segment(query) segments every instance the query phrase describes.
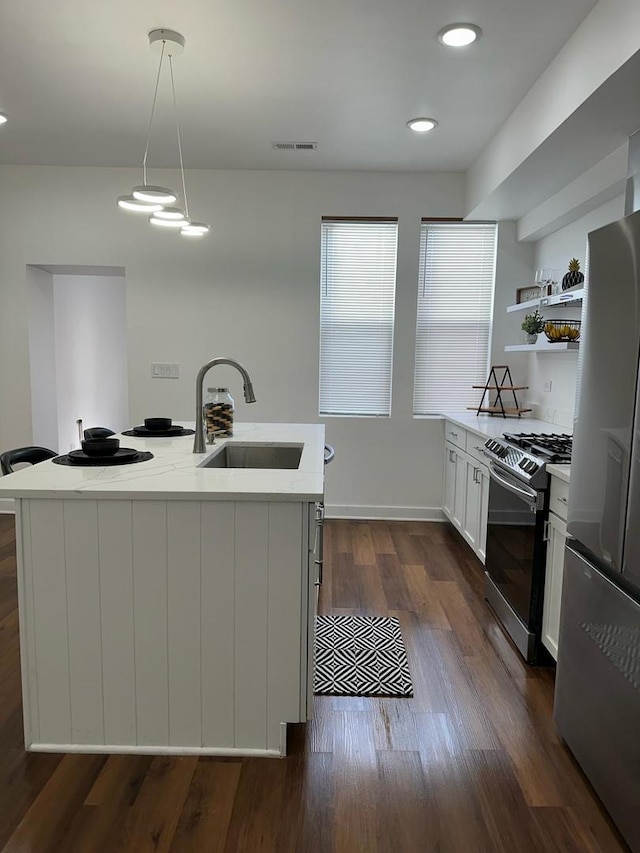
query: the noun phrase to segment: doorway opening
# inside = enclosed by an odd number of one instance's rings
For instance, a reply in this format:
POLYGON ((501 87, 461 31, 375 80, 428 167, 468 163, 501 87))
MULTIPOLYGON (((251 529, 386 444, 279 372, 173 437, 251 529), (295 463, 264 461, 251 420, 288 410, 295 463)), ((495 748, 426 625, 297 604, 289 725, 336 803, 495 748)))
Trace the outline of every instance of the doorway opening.
POLYGON ((126 319, 125 269, 120 267, 42 265, 27 265, 30 370, 33 443, 65 453, 79 447, 79 420, 86 427, 104 425, 118 432, 129 426, 128 369, 126 319))

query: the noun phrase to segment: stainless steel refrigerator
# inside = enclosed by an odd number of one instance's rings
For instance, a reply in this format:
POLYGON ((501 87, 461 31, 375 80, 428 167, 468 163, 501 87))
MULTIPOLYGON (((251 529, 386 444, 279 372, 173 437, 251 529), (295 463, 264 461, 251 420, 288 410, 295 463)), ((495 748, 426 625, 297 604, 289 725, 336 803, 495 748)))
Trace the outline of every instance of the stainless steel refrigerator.
POLYGON ((578 393, 571 465, 567 546, 565 560, 554 716, 557 727, 633 851, 640 851, 640 323, 640 211, 589 234, 589 273, 580 344, 578 393))

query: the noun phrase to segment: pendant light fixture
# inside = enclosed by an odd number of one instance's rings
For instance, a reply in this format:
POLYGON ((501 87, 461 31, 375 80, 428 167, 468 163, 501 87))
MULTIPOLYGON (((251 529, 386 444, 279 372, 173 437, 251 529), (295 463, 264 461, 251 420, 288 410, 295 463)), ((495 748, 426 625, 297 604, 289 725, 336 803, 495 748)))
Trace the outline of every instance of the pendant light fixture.
POLYGON ((180 131, 177 108, 173 70, 173 57, 184 50, 185 39, 179 32, 165 29, 154 29, 149 34, 149 42, 152 50, 160 54, 159 62, 142 166, 142 184, 134 187, 130 195, 120 196, 117 200, 118 206, 128 211, 150 214, 149 221, 154 225, 169 228, 180 228, 182 233, 188 236, 202 236, 210 231, 210 226, 203 223, 191 223, 189 219, 188 205, 184 172, 180 131), (147 183, 147 162, 153 122, 162 69, 165 56, 168 60, 172 94, 184 204, 184 209, 177 206, 178 194, 169 188, 147 183))

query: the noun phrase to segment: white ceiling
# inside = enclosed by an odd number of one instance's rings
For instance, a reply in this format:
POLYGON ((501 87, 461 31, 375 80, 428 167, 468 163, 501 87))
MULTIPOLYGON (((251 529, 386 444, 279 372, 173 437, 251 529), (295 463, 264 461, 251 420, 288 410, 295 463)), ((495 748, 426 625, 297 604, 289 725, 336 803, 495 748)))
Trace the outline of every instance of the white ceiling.
MULTIPOLYGON (((186 50, 174 63, 186 168, 420 170, 465 171, 596 3, 592 0, 290 0, 0 0, 0 110, 10 114, 10 123, 0 130, 0 164, 132 166, 141 165, 158 57, 148 46, 147 31, 160 26, 178 30, 186 37, 186 50), (477 44, 458 52, 444 47, 435 38, 441 27, 456 20, 478 24, 485 34, 477 44), (440 126, 430 134, 418 135, 405 128, 405 121, 420 114, 437 118, 440 126), (316 141, 316 152, 274 152, 270 143, 285 140, 316 141)), ((150 168, 177 165, 167 76, 163 81, 149 159, 150 168)))

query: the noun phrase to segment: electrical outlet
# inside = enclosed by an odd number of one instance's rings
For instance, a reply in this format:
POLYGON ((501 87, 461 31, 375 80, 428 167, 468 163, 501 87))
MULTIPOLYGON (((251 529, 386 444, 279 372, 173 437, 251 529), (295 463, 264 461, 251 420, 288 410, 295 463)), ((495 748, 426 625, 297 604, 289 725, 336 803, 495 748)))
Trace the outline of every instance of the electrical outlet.
POLYGON ((151 374, 152 378, 179 379, 180 373, 180 365, 176 363, 151 363, 151 374))
POLYGON ((548 393, 550 393, 552 389, 552 380, 548 380, 548 381, 544 383, 544 391, 548 393))

